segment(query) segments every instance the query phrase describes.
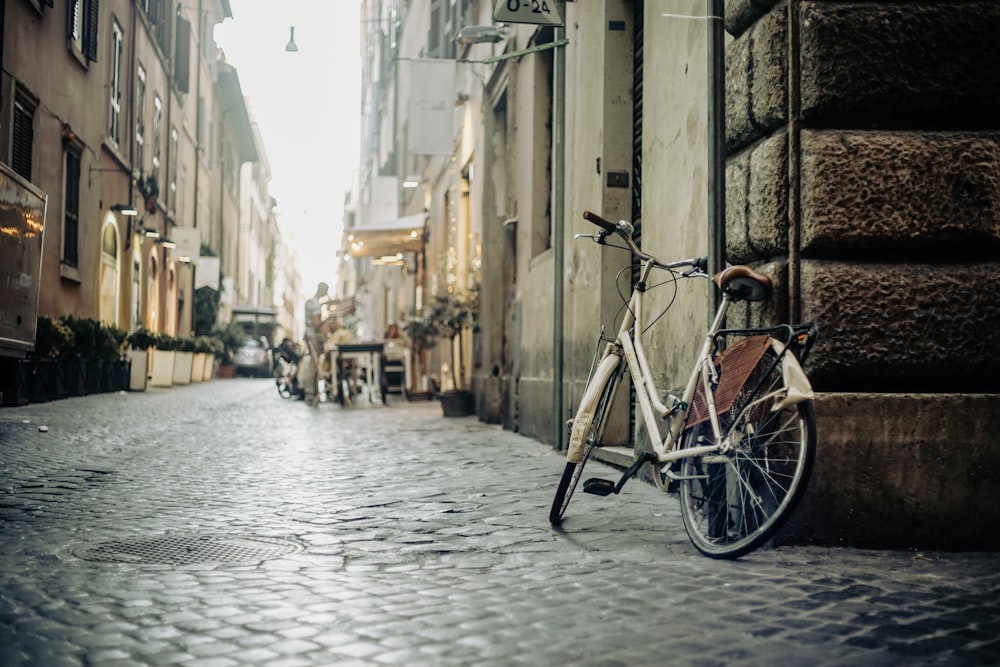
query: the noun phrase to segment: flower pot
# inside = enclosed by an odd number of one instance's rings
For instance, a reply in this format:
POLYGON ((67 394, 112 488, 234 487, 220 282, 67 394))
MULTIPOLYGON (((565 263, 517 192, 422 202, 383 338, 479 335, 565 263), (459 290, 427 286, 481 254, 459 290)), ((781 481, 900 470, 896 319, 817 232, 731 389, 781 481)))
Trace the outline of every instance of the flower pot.
POLYGON ((81 396, 86 394, 83 364, 83 360, 77 357, 59 359, 57 365, 57 369, 59 377, 59 384, 58 388, 63 396, 81 396))
POLYGON ((174 367, 174 360, 175 352, 172 350, 166 350, 154 349, 153 354, 153 361, 151 381, 151 385, 155 387, 169 387, 173 385, 174 367))
POLYGON ((461 390, 439 393, 438 398, 441 403, 444 416, 449 417, 466 416, 472 413, 472 395, 469 391, 461 390))
POLYGON ((191 383, 192 375, 194 352, 176 351, 174 358, 173 383, 179 385, 187 385, 191 383))
POLYGON ((217 376, 219 378, 235 378, 236 369, 235 365, 226 365, 224 364, 219 366, 217 376))
POLYGON ((140 350, 132 349, 129 353, 131 364, 129 380, 129 391, 145 391, 147 386, 147 365, 148 351, 144 349, 140 350))
POLYGON ((199 383, 206 380, 206 365, 210 356, 206 353, 200 352, 195 352, 193 358, 191 377, 191 382, 195 383, 199 383))

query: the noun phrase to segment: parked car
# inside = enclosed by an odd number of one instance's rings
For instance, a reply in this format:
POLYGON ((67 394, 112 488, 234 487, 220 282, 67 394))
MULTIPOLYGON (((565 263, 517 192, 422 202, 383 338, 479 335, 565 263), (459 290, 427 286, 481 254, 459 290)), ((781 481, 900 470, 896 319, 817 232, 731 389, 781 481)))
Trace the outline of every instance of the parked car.
POLYGON ((233 359, 237 375, 247 375, 253 377, 271 377, 272 371, 272 360, 270 352, 271 347, 267 339, 262 336, 255 338, 251 337, 246 339, 242 345, 234 350, 233 359))

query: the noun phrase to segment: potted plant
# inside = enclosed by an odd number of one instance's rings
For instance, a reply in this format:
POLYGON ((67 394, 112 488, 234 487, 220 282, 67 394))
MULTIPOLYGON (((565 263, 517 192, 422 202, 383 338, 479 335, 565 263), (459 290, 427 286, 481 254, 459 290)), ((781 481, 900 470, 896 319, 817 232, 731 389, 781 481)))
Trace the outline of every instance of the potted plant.
POLYGON ((131 364, 129 387, 130 391, 145 391, 149 377, 149 349, 154 347, 156 341, 155 334, 141 326, 127 335, 126 343, 131 364))
POLYGON ((473 324, 478 311, 479 291, 476 286, 460 293, 446 292, 436 294, 430 305, 427 316, 430 321, 434 323, 440 335, 448 339, 450 363, 444 368, 439 396, 445 416, 458 416, 470 414, 472 395, 465 385, 465 351, 463 343, 465 329, 473 324))
POLYGON ((124 352, 128 332, 113 326, 101 323, 98 344, 98 356, 106 362, 104 377, 106 383, 105 390, 110 392, 127 390, 130 379, 130 362, 124 352))
POLYGON ((193 364, 195 347, 195 343, 193 338, 186 336, 180 336, 175 339, 175 348, 173 378, 172 377, 173 384, 184 385, 190 384, 192 380, 193 364))
POLYGON ((417 373, 413 382, 414 386, 409 388, 407 395, 413 397, 424 395, 430 396, 428 389, 428 378, 426 370, 426 351, 434 346, 438 338, 437 326, 427 317, 414 315, 405 320, 402 327, 402 333, 409 341, 416 359, 417 373))
POLYGON ((165 333, 157 333, 155 337, 152 366, 151 383, 153 387, 169 387, 173 385, 174 367, 174 361, 176 346, 176 341, 173 336, 165 333))
POLYGON ((73 331, 60 319, 54 319, 42 316, 37 318, 34 350, 26 361, 28 367, 24 376, 25 383, 24 394, 28 402, 45 402, 60 397, 57 360, 71 354, 75 348, 73 331))
POLYGON ((213 335, 221 341, 222 347, 222 351, 219 355, 220 363, 218 377, 223 378, 230 378, 235 377, 235 372, 236 368, 233 362, 233 355, 235 350, 241 346, 246 336, 245 332, 236 323, 231 323, 226 327, 218 327, 213 331, 213 335))
POLYGON ((194 357, 191 382, 203 382, 211 379, 214 363, 215 339, 209 336, 202 335, 194 337, 194 357))

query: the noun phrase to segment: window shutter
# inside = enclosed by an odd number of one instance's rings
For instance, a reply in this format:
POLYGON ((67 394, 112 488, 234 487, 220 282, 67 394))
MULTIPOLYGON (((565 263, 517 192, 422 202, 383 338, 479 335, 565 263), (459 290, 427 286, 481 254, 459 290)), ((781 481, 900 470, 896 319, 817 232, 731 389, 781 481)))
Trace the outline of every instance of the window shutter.
POLYGON ((75 35, 77 16, 77 10, 78 4, 83 0, 71 0, 67 3, 66 24, 66 37, 71 40, 74 39, 75 35))
POLYGON ((86 32, 84 49, 87 60, 91 62, 97 62, 99 15, 99 0, 89 0, 88 6, 86 32))
POLYGON ((190 50, 190 23, 184 19, 177 16, 174 66, 174 78, 179 90, 185 93, 189 92, 190 50))
POLYGON ((33 120, 32 113, 19 103, 15 102, 14 110, 13 131, 12 161, 11 166, 16 173, 31 182, 33 138, 33 120))
POLYGON ((63 261, 72 266, 79 266, 78 240, 79 236, 79 201, 80 179, 80 156, 72 150, 66 152, 65 197, 64 205, 65 215, 63 234, 64 245, 63 250, 63 261))

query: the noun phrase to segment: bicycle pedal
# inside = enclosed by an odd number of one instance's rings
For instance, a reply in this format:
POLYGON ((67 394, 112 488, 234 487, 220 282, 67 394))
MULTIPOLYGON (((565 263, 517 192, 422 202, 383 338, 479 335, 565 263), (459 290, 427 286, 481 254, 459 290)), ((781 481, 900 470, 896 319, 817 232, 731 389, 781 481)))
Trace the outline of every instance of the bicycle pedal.
POLYGON ((616 484, 612 481, 599 478, 592 478, 585 481, 583 487, 583 492, 600 496, 606 496, 616 492, 616 484))

